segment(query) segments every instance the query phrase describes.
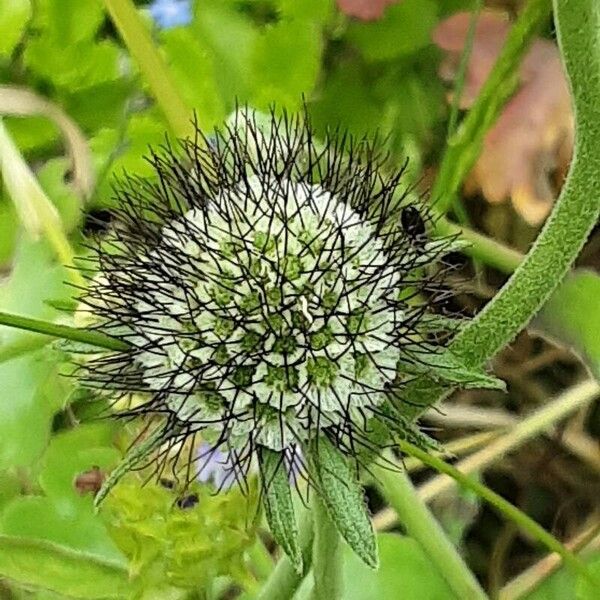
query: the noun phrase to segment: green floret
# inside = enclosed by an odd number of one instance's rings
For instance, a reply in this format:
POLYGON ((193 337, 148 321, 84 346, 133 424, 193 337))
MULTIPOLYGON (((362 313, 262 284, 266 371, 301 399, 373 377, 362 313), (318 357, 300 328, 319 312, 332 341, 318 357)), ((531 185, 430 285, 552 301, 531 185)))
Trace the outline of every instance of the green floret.
POLYGON ((275 353, 282 354, 291 354, 297 350, 298 344, 296 339, 291 335, 284 335, 277 338, 274 344, 273 349, 275 353))
POLYGON ((299 376, 297 369, 291 367, 267 365, 267 374, 264 380, 265 384, 277 391, 290 391, 298 386, 299 376))
POLYGON ((307 374, 309 383, 321 388, 327 387, 331 387, 334 383, 340 368, 331 360, 325 357, 319 356, 313 358, 309 358, 306 363, 307 374))
POLYGON ((313 350, 321 350, 328 346, 334 339, 333 332, 329 326, 324 326, 318 331, 310 335, 310 345, 313 350))
POLYGON ((242 338, 241 343, 241 347, 244 351, 249 352, 256 351, 259 347, 259 343, 261 338, 260 334, 254 331, 247 331, 242 338))
POLYGON ((235 328, 235 325, 233 321, 229 319, 221 317, 215 318, 214 327, 214 332, 217 337, 227 339, 233 332, 235 328))
POLYGON ((368 317, 367 310, 357 310, 350 315, 347 320, 347 328, 349 333, 353 335, 357 335, 364 332, 368 330, 368 317))
POLYGON ((234 372, 232 378, 233 383, 237 386, 242 388, 246 388, 252 385, 255 371, 255 366, 243 366, 237 368, 234 372))
POLYGON ((283 274, 288 281, 293 281, 299 278, 303 271, 303 265, 301 260, 298 256, 289 255, 285 256, 282 262, 282 266, 283 274))

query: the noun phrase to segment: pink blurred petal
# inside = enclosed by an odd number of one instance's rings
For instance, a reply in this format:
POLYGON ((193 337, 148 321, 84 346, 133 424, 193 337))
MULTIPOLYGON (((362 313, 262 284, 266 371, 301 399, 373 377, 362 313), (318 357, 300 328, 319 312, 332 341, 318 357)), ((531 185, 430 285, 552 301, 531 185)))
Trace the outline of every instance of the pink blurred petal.
MULTIPOLYGON (((539 224, 550 211, 555 197, 555 186, 552 179, 553 173, 566 173, 573 142, 573 120, 567 84, 556 46, 547 40, 536 40, 525 57, 519 72, 521 85, 485 138, 482 152, 473 170, 469 187, 480 190, 489 202, 498 203, 510 198, 516 211, 530 224, 539 224)), ((460 105, 463 109, 471 106, 490 72, 506 37, 510 24, 500 13, 486 11, 480 15, 476 28, 473 49, 468 65, 464 90, 460 105)), ((434 42, 447 53, 439 74, 448 81, 453 78, 466 37, 470 21, 470 13, 459 13, 442 22, 433 33, 434 42)))
POLYGON ((365 21, 377 20, 382 17, 387 6, 400 1, 401 0, 337 0, 337 4, 340 11, 349 16, 365 21))

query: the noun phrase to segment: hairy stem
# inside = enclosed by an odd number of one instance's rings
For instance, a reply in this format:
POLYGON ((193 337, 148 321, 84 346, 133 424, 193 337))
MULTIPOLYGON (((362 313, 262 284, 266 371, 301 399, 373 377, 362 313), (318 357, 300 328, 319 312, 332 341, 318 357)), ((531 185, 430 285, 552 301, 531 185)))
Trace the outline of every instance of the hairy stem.
POLYGON ((450 140, 442 161, 438 175, 431 194, 438 210, 445 212, 451 207, 455 195, 464 179, 475 163, 479 155, 485 134, 498 118, 506 102, 513 93, 518 82, 518 67, 534 36, 550 13, 550 0, 529 0, 510 32, 503 48, 490 74, 484 84, 474 104, 450 140))
MULTIPOLYGON (((507 283, 479 314, 460 331, 449 346, 448 351, 471 368, 480 367, 515 337, 529 322, 560 283, 586 241, 600 214, 598 191, 600 187, 600 153, 596 150, 600 144, 600 81, 600 8, 595 0, 554 0, 556 27, 566 70, 571 84, 576 124, 576 136, 574 154, 568 177, 553 211, 534 245, 507 283)), ((408 384, 403 394, 408 403, 404 408, 405 412, 414 417, 446 395, 450 390, 431 381, 418 380, 408 384)))
POLYGON ((55 338, 64 339, 82 343, 97 347, 115 351, 126 351, 130 346, 126 342, 97 331, 76 328, 47 321, 22 316, 4 312, 0 312, 0 324, 11 327, 34 332, 55 338))
POLYGON ((439 572, 454 592, 457 598, 468 600, 485 600, 487 596, 436 520, 419 497, 408 476, 403 470, 397 472, 381 468, 376 469, 376 479, 386 498, 398 515, 408 534, 419 543, 427 556, 437 568, 439 572))
POLYGON ((463 487, 472 491, 487 502, 501 514, 505 516, 544 545, 550 550, 559 554, 567 565, 577 573, 594 583, 586 566, 576 555, 571 552, 553 536, 544 529, 527 515, 483 484, 476 480, 471 478, 438 457, 432 455, 402 439, 399 443, 400 449, 410 456, 416 457, 424 463, 440 472, 450 476, 458 482, 463 487))
POLYGON ((148 31, 135 6, 131 0, 104 0, 105 6, 130 53, 146 80, 173 133, 178 137, 185 138, 193 132, 191 121, 192 111, 186 104, 173 81, 167 65, 157 50, 148 31))
POLYGON ((343 588, 342 566, 343 568, 341 538, 335 526, 328 515, 327 510, 322 500, 314 493, 312 502, 315 534, 313 550, 313 573, 314 583, 311 600, 341 600, 343 588))

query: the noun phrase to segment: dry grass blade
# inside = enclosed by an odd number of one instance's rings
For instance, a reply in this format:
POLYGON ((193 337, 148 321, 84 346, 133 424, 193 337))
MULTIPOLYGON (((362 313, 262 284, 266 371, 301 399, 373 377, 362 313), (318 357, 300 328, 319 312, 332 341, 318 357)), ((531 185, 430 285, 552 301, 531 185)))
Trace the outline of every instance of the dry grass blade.
POLYGON ((47 100, 28 89, 14 86, 0 86, 0 115, 6 115, 22 117, 35 116, 43 116, 53 121, 63 134, 69 156, 72 162, 73 184, 76 192, 84 199, 90 197, 94 189, 96 179, 91 154, 86 140, 78 125, 57 105, 47 100))

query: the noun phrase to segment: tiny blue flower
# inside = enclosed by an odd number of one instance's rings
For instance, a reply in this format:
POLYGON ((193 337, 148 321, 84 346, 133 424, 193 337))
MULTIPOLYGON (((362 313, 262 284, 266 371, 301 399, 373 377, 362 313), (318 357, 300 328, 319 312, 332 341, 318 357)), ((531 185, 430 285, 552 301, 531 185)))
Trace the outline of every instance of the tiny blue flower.
POLYGON ((152 17, 158 26, 165 29, 189 24, 192 18, 191 5, 191 0, 155 0, 148 6, 152 17))
POLYGON ((219 490, 229 490, 236 481, 235 475, 233 471, 235 464, 230 453, 214 447, 203 441, 199 446, 197 452, 198 461, 197 480, 202 483, 206 483, 211 482, 219 490))

